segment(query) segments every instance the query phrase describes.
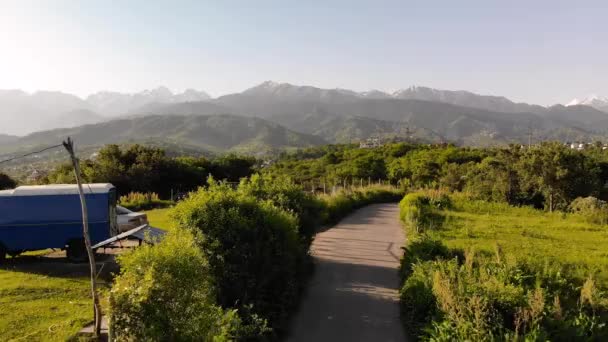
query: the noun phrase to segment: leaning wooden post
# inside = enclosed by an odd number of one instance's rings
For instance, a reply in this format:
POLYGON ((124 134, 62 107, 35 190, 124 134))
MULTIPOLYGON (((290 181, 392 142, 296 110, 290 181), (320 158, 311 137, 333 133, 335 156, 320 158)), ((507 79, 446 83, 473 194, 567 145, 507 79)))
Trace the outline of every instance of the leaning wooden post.
POLYGON ((96 267, 93 250, 92 250, 88 226, 88 213, 80 175, 80 169, 78 161, 75 155, 73 141, 68 137, 67 141, 63 141, 63 145, 69 153, 74 169, 81 204, 83 223, 83 234, 89 260, 91 284, 91 291, 93 300, 94 318, 94 332, 95 338, 99 336, 101 328, 101 313, 96 288, 96 267))

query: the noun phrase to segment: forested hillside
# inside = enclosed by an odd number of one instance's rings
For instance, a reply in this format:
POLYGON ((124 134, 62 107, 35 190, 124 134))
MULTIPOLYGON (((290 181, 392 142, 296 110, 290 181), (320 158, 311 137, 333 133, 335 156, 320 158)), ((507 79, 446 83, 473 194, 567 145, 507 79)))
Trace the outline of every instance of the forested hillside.
POLYGON ((11 151, 55 144, 70 136, 81 146, 99 146, 112 143, 163 142, 177 144, 214 152, 235 151, 253 154, 262 154, 274 149, 305 147, 325 143, 322 138, 291 131, 279 125, 257 118, 246 118, 230 115, 201 116, 195 115, 154 115, 149 116, 115 120, 107 122, 67 129, 59 129, 50 131, 34 133, 0 147, 0 151, 11 151))

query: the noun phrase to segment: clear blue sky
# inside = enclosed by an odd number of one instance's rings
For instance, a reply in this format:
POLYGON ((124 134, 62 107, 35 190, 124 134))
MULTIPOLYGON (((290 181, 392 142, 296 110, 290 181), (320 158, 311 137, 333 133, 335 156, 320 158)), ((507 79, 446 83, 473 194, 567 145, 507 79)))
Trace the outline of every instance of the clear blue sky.
POLYGON ((333 88, 338 87, 359 90, 377 89, 392 91, 415 84, 445 89, 463 89, 486 94, 503 95, 515 100, 544 104, 566 102, 575 97, 593 93, 608 95, 608 1, 495 1, 491 0, 467 1, 227 1, 0 1, 0 88, 19 88, 29 91, 40 89, 60 90, 84 96, 99 90, 134 91, 164 85, 178 92, 186 88, 204 89, 214 96, 239 91, 266 80, 333 88))

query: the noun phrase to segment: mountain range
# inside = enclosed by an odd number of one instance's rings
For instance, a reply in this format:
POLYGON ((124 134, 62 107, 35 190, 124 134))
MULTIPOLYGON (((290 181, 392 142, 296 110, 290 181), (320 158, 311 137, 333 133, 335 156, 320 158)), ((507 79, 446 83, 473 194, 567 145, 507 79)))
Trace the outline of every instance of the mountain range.
POLYGON ((451 91, 415 86, 391 93, 376 90, 361 92, 343 89, 326 89, 268 81, 241 92, 212 99, 206 92, 191 90, 176 94, 163 87, 134 94, 99 92, 84 99, 58 92, 39 92, 28 94, 18 90, 0 91, 0 132, 12 135, 0 135, 0 153, 7 153, 53 144, 70 135, 79 145, 96 146, 108 143, 159 141, 212 151, 235 151, 260 154, 276 149, 303 147, 326 143, 356 142, 370 137, 411 138, 427 141, 449 141, 470 145, 486 145, 545 140, 593 140, 608 137, 608 100, 596 96, 550 107, 514 102, 504 97, 480 95, 465 91, 451 91))
POLYGON ((6 134, 21 135, 47 129, 72 127, 109 120, 113 117, 130 114, 147 105, 151 104, 176 103, 209 100, 210 96, 204 92, 190 89, 178 94, 173 94, 167 87, 160 87, 155 89, 132 94, 113 92, 99 92, 82 99, 74 95, 53 91, 40 91, 29 94, 20 90, 0 90, 0 133, 6 134))
POLYGON ((570 106, 581 105, 590 106, 596 109, 603 111, 608 112, 608 97, 601 97, 595 94, 593 94, 581 99, 576 99, 576 98, 569 102, 566 106, 570 106))

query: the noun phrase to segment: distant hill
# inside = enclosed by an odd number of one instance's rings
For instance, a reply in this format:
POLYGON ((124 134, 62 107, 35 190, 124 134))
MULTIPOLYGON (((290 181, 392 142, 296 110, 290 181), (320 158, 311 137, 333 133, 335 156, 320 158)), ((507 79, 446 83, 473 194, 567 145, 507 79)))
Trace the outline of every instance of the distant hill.
POLYGON ((59 129, 34 133, 18 139, 9 144, 4 144, 0 149, 5 153, 16 150, 25 150, 40 146, 46 146, 58 143, 70 136, 78 146, 96 146, 113 143, 153 142, 171 144, 180 144, 213 152, 235 151, 254 154, 260 154, 276 149, 306 147, 326 143, 321 137, 294 132, 274 123, 258 118, 247 118, 231 115, 202 116, 184 115, 152 115, 149 116, 115 120, 67 129, 59 129))
POLYGON ((12 143, 19 139, 19 137, 10 135, 0 134, 0 144, 7 144, 12 143))

